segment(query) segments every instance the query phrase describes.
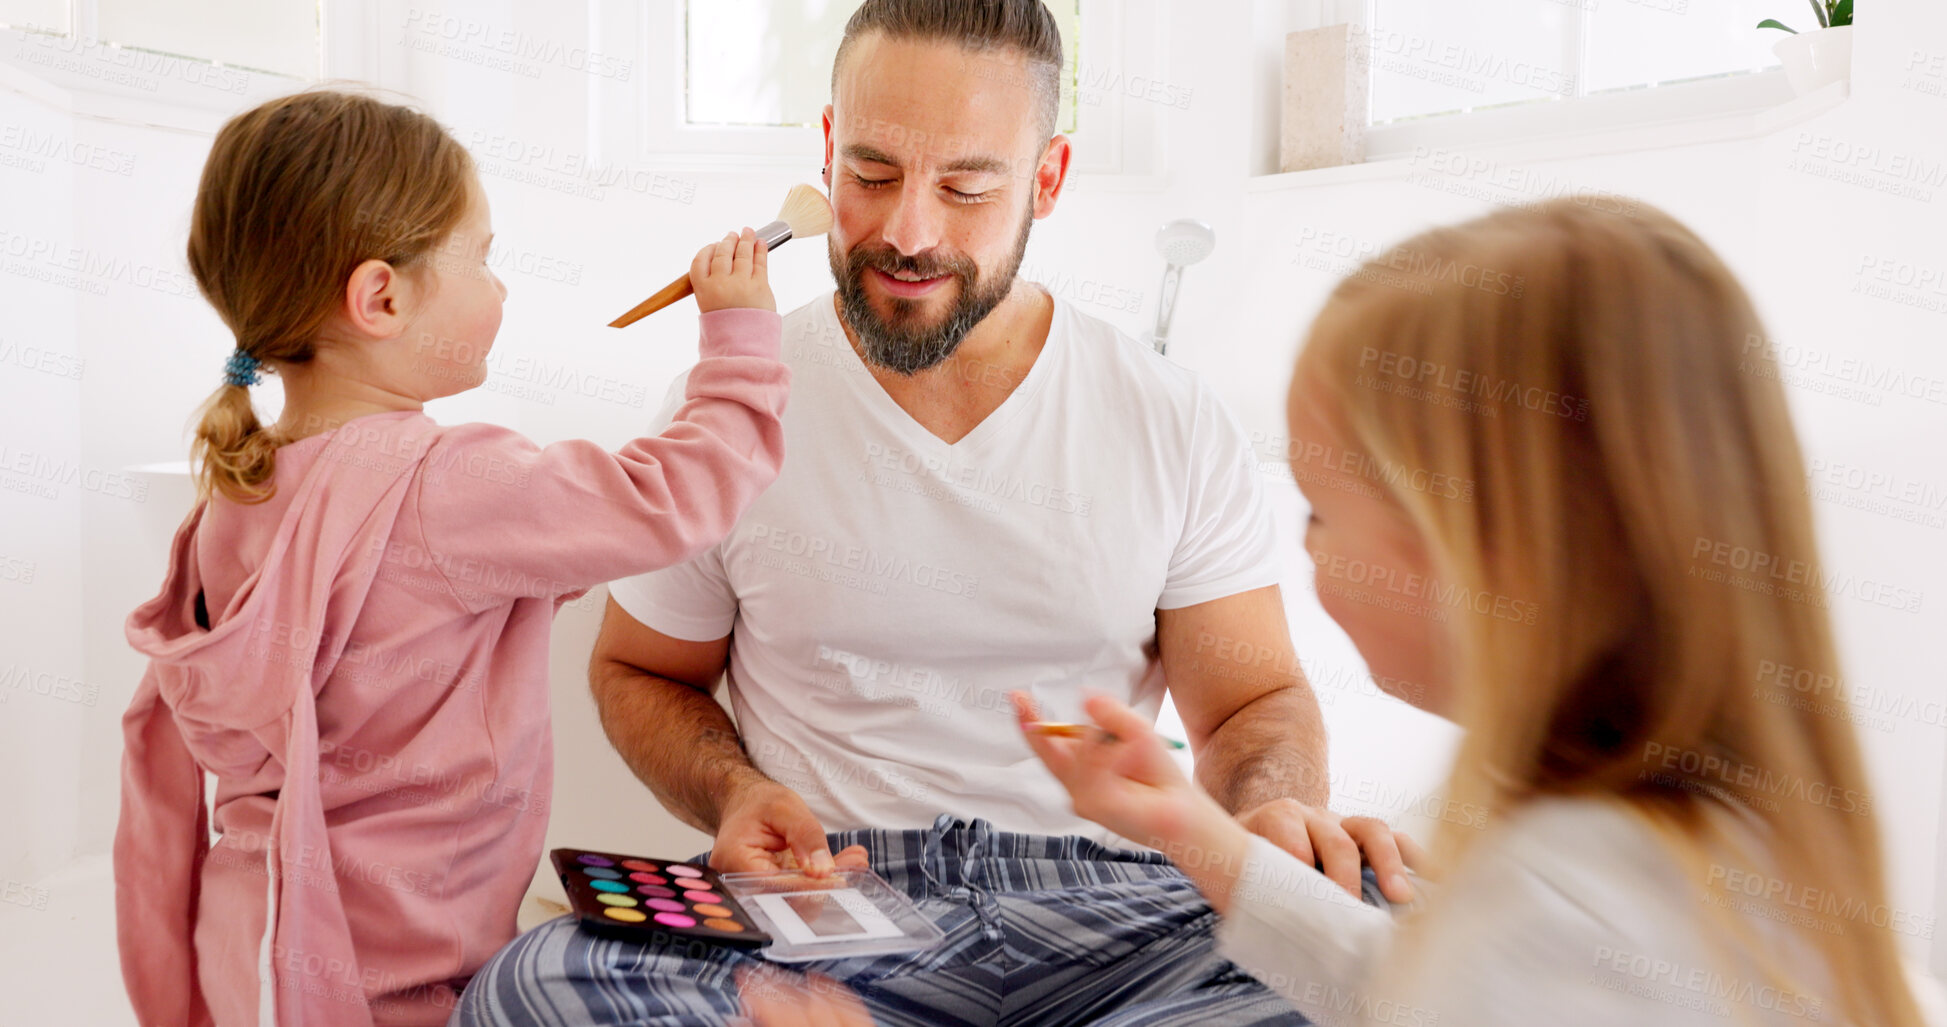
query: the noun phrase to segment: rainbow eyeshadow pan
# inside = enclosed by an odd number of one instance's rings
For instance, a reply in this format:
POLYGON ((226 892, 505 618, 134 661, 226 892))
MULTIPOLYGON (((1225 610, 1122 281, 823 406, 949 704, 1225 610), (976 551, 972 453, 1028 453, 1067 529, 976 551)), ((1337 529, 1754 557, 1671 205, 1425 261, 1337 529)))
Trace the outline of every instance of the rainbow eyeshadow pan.
POLYGON ((629 855, 564 848, 552 850, 551 859, 568 895, 570 906, 583 927, 609 936, 663 944, 673 937, 750 950, 771 944, 772 939, 725 890, 717 873, 702 865, 629 855))

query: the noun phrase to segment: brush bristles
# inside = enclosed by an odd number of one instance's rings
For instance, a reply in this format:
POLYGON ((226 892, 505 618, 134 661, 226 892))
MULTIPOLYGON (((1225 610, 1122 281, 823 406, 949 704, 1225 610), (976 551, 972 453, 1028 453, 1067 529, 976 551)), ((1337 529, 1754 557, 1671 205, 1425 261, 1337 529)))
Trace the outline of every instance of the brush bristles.
POLYGON ((793 238, 805 238, 825 235, 833 223, 833 215, 829 202, 820 190, 813 186, 799 183, 790 190, 779 213, 778 220, 784 221, 790 226, 793 238))

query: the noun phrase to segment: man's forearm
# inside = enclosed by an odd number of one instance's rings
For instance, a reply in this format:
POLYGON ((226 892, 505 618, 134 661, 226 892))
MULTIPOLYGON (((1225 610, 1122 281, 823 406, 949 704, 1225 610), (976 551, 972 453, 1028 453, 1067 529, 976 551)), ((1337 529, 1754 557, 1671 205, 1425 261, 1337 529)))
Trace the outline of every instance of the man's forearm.
POLYGON ((724 801, 740 786, 769 779, 752 764, 727 713, 712 696, 685 683, 644 673, 635 668, 611 664, 607 673, 591 685, 605 733, 635 775, 683 822, 712 835, 717 833, 724 801))
POLYGON ((1326 737, 1318 704, 1308 684, 1301 679, 1293 685, 1264 694, 1231 715, 1211 736, 1196 759, 1196 776, 1200 784, 1226 809, 1238 814, 1278 798, 1290 798, 1315 807, 1325 807, 1330 796, 1326 737))

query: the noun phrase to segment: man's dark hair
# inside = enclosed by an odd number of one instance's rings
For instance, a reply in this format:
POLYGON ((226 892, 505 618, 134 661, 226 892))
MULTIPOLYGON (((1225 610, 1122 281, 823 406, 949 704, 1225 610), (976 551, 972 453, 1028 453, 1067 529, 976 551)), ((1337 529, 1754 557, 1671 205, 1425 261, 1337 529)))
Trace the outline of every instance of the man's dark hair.
POLYGON ((866 0, 848 22, 833 62, 832 89, 836 98, 838 74, 850 49, 858 38, 877 31, 892 40, 954 42, 966 50, 992 57, 995 76, 1025 76, 1037 95, 1043 137, 1054 136, 1060 104, 1060 79, 1065 57, 1057 21, 1041 0, 866 0))

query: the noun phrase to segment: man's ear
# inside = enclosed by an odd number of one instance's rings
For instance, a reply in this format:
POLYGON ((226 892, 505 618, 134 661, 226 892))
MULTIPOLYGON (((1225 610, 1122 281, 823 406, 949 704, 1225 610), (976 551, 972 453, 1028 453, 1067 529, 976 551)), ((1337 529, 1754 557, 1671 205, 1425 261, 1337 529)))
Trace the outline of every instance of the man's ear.
POLYGON ((831 188, 831 168, 834 152, 834 105, 828 104, 823 108, 822 122, 824 153, 822 178, 828 194, 831 188))
POLYGON ((1067 175, 1070 169, 1073 151, 1072 144, 1066 135, 1058 133, 1051 138, 1044 150, 1035 172, 1033 214, 1036 219, 1044 218, 1053 213, 1059 197, 1065 186, 1067 175))
POLYGON ((391 265, 383 260, 369 259, 358 265, 348 277, 342 314, 346 325, 359 335, 372 338, 391 338, 403 329, 411 298, 411 282, 391 265))

